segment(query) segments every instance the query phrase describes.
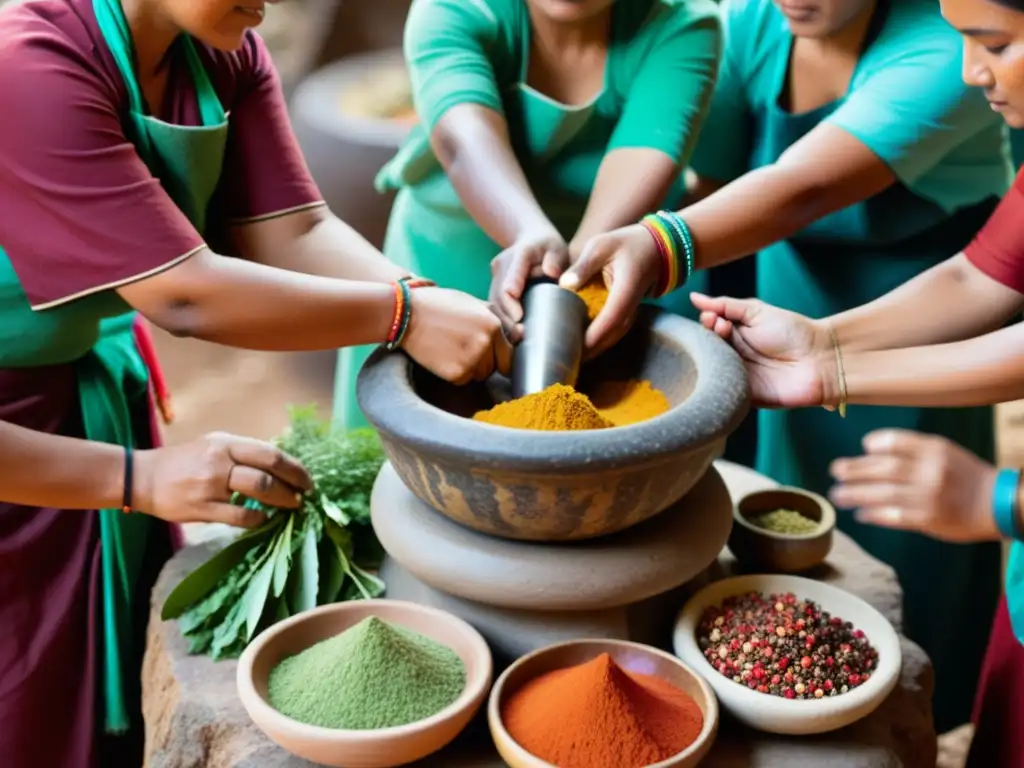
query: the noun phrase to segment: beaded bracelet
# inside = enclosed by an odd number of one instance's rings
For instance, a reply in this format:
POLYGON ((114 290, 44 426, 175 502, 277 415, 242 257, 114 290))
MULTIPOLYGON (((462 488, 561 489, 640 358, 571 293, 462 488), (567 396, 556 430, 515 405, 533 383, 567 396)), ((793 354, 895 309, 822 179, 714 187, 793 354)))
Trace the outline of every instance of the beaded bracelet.
POLYGON ((407 275, 394 283, 395 301, 395 311, 391 328, 384 347, 390 352, 398 349, 408 328, 412 312, 411 291, 416 288, 429 287, 437 285, 432 281, 407 275))
POLYGON ((992 508, 994 521, 1002 536, 1015 541, 1019 541, 1023 538, 1018 518, 1019 509, 1018 494, 1021 475, 1021 469, 1002 469, 997 473, 992 496, 992 508))
POLYGON ((651 294, 652 298, 658 298, 671 292, 686 283, 693 271, 695 254, 694 244, 688 227, 682 217, 672 211, 659 211, 658 213, 646 215, 640 222, 656 242, 662 261, 661 275, 651 294))

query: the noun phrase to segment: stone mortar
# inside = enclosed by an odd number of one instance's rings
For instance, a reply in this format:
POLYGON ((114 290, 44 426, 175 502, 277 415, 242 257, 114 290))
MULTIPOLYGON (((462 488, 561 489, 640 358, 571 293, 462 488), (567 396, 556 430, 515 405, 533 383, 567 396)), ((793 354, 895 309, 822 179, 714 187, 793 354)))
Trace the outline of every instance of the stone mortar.
POLYGON ((469 415, 494 403, 488 391, 501 391, 503 382, 457 388, 433 378, 404 355, 377 351, 364 366, 357 385, 360 406, 381 437, 388 456, 403 482, 425 503, 455 521, 479 531, 504 538, 540 541, 576 540, 614 533, 648 519, 685 495, 705 473, 731 431, 736 428, 749 409, 749 387, 741 360, 726 343, 697 323, 645 306, 629 335, 613 349, 582 369, 579 387, 583 392, 601 380, 646 379, 665 393, 672 407, 662 416, 630 426, 578 432, 544 432, 505 428, 470 420, 469 415))

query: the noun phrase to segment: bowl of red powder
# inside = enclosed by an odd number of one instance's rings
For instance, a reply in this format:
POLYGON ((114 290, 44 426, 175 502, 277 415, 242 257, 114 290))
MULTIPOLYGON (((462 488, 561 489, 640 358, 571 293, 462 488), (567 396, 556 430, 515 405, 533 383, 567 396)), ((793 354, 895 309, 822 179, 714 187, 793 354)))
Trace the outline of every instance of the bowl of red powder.
POLYGON ((706 677, 726 710, 745 725, 767 732, 790 735, 818 734, 845 727, 870 714, 887 698, 898 682, 902 661, 899 637, 889 621, 876 609, 857 596, 824 582, 788 575, 751 575, 727 579, 707 586, 689 600, 679 616, 673 638, 676 654, 706 677))
POLYGON ((492 736, 502 759, 513 768, 684 768, 697 765, 709 750, 717 733, 718 706, 709 684, 678 658, 650 647, 632 642, 594 639, 570 641, 543 648, 519 659, 501 675, 492 690, 488 707, 488 721, 492 736))

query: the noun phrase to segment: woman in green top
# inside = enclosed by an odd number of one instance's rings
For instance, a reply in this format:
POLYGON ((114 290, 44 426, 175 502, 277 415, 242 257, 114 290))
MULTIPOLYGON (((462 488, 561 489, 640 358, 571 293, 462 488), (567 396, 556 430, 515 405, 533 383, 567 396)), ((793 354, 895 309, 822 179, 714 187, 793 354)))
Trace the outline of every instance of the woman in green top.
MULTIPOLYGON (((415 104, 422 122, 377 180, 381 189, 399 189, 383 252, 395 262, 439 283, 490 300, 513 325, 521 312, 513 291, 491 291, 492 271, 501 275, 512 265, 508 280, 521 289, 529 272, 517 270, 530 257, 550 275, 557 276, 590 237, 622 225, 661 205, 678 205, 683 197, 680 173, 689 158, 713 88, 720 52, 720 30, 715 5, 707 0, 414 0, 406 25, 405 52, 411 75, 415 104)), ((370 349, 341 351, 334 415, 349 427, 365 424, 354 397, 354 378, 370 349)))
MULTIPOLYGON (((1011 179, 1002 124, 981 93, 961 82, 962 55, 958 33, 943 20, 935 0, 802 0, 798 3, 725 0, 722 7, 726 45, 713 103, 692 162, 700 200, 680 213, 696 244, 696 268, 708 268, 758 251, 757 295, 765 301, 812 317, 829 316, 875 299, 941 261, 966 244, 988 216, 1011 179)), ((896 568, 905 596, 905 630, 930 654, 936 669, 935 721, 941 730, 966 722, 986 639, 980 628, 991 622, 999 589, 1000 554, 997 544, 950 545, 915 534, 860 525, 843 509, 839 525, 870 553, 896 568)), ((898 427, 947 436, 990 461, 994 451, 992 410, 855 407, 842 421, 819 410, 760 411, 757 468, 780 482, 826 492, 831 484, 828 468, 834 458, 858 454, 863 436, 880 427, 898 427)), ((569 287, 602 271, 614 280, 606 311, 589 328, 589 344, 597 351, 613 341, 650 285, 660 257, 646 229, 633 226, 595 238, 563 281, 569 287)))

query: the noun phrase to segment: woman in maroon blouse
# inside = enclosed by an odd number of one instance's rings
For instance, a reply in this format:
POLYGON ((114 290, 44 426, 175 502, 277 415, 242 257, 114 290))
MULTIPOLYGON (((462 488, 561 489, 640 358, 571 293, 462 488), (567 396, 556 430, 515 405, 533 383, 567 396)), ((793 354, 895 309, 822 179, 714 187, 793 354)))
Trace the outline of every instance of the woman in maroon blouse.
MULTIPOLYGON (((704 324, 729 340, 746 361, 755 397, 763 407, 790 408, 823 405, 844 409, 846 404, 932 406, 969 406, 1004 402, 1024 397, 1024 324, 1005 325, 1024 311, 1024 171, 981 232, 966 250, 876 301, 829 318, 814 320, 754 301, 692 295, 704 324)), ((1024 494, 1019 469, 999 470, 943 438, 885 429, 864 438, 865 455, 836 461, 831 468, 837 483, 830 495, 838 505, 855 509, 862 522, 915 531, 953 542, 1012 541, 1005 595, 995 620, 975 707, 976 730, 969 759, 969 768, 1016 768, 1024 765, 1024 534, 1024 494)), ((990 102, 1011 127, 1024 128, 1024 0, 941 0, 943 15, 964 34, 965 46, 964 80, 985 90, 990 102)))
POLYGON ((19 445, 24 454, 0 473, 0 764, 6 768, 112 768, 141 765, 140 664, 150 587, 171 547, 165 519, 177 520, 167 494, 190 494, 183 508, 199 519, 223 519, 230 494, 269 479, 273 499, 308 483, 299 467, 227 437, 161 454, 172 469, 151 485, 155 436, 147 406, 151 381, 133 335, 134 310, 172 333, 250 349, 305 351, 388 341, 443 378, 460 383, 507 367, 511 353, 497 319, 485 304, 460 293, 418 284, 327 211, 292 135, 277 76, 262 41, 251 31, 263 18, 264 0, 37 0, 0 11, 0 421, 0 449, 19 445), (13 470, 56 450, 36 475, 53 483, 43 489, 13 470), (111 491, 111 460, 122 467, 122 480, 111 491), (95 441, 119 445, 114 460, 95 441), (71 482, 83 483, 76 497, 67 490, 71 482), (81 461, 75 468, 49 464, 81 461))

